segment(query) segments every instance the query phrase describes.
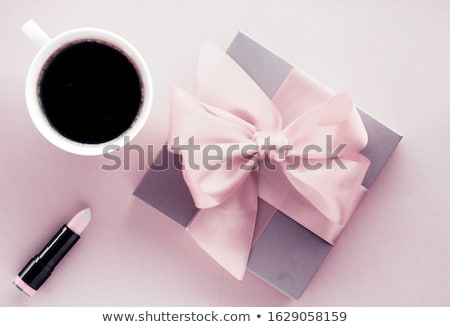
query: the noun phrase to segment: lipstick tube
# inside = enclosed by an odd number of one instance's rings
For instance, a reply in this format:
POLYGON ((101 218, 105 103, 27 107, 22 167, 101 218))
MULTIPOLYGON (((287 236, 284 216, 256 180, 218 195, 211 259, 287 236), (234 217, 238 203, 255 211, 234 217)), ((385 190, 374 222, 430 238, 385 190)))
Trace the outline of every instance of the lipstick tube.
POLYGON ((21 270, 13 282, 15 286, 27 295, 31 297, 51 275, 54 269, 80 238, 80 235, 86 227, 90 221, 90 209, 86 209, 81 211, 76 215, 72 219, 69 223, 65 225, 55 234, 41 251, 29 261, 25 267, 21 270))

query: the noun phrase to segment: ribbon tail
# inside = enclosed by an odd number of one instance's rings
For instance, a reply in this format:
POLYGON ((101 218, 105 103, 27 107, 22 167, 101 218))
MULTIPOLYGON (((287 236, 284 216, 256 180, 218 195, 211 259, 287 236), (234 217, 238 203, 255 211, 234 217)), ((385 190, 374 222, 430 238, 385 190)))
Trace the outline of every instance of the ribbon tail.
POLYGON ((252 173, 246 179, 242 186, 229 198, 218 206, 205 209, 201 209, 193 219, 187 228, 188 232, 198 244, 202 248, 225 269, 238 280, 242 280, 245 273, 252 243, 253 234, 256 221, 258 194, 256 174, 252 173))

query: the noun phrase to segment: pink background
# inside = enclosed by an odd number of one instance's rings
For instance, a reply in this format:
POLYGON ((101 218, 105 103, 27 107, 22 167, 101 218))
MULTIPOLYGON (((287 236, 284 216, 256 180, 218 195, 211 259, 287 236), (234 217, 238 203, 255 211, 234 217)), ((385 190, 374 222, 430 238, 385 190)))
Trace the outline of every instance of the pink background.
POLYGON ((446 1, 377 1, 375 5, 365 1, 284 1, 282 6, 276 1, 134 1, 33 1, 1 0, 0 5, 0 68, 0 154, 0 306, 348 306, 450 306, 450 173, 449 129, 450 113, 450 3, 446 1), (101 157, 82 157, 65 153, 51 145, 37 132, 28 115, 25 104, 24 87, 26 72, 36 51, 21 33, 20 26, 31 17, 51 36, 73 28, 90 26, 108 29, 128 39, 141 53, 149 65, 155 84, 154 106, 149 121, 133 143, 143 145, 164 143, 168 125, 168 94, 171 84, 192 88, 197 50, 201 40, 208 39, 225 49, 239 29, 333 88, 351 94, 358 105, 405 137, 303 295, 299 301, 290 300, 250 273, 238 283, 205 255, 182 229, 159 213, 131 195, 145 171, 139 169, 137 155, 133 152, 130 170, 106 171, 100 167, 111 162, 101 157), (11 281, 30 257, 35 254, 51 235, 77 211, 87 206, 92 208, 93 220, 76 247, 55 270, 54 274, 31 300, 13 288, 11 281))

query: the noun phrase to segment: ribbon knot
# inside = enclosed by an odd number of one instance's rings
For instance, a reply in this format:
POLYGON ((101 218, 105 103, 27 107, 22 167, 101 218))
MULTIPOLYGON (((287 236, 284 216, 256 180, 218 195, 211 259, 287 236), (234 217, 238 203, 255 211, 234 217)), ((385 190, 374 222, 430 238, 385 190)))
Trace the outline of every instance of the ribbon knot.
POLYGON ((280 161, 286 158, 287 153, 292 147, 283 131, 257 131, 254 135, 253 139, 255 143, 258 150, 259 159, 264 161, 265 157, 275 161, 280 161))
POLYGON ((195 144, 189 149, 180 146, 176 151, 181 154, 183 162, 183 177, 199 210, 187 229, 196 242, 236 278, 241 279, 245 272, 253 237, 258 207, 258 196, 327 241, 333 243, 350 217, 364 191, 361 183, 369 164, 368 159, 359 153, 367 144, 367 134, 360 118, 349 97, 342 94, 318 97, 308 95, 313 87, 302 82, 296 82, 298 71, 293 69, 283 83, 272 101, 234 60, 217 47, 205 42, 200 50, 197 72, 197 88, 195 97, 180 89, 173 89, 170 100, 171 112, 169 142, 195 140, 195 144), (345 168, 335 165, 325 165, 328 161, 325 141, 330 136, 335 143, 347 145, 336 153, 345 168), (244 169, 256 156, 259 161, 274 158, 280 169, 272 170, 260 167, 259 171, 244 169), (292 165, 311 144, 313 165, 292 165), (215 150, 214 165, 197 166, 210 158, 207 149, 211 149, 212 144, 215 150), (290 170, 284 167, 280 160, 289 161, 290 170))

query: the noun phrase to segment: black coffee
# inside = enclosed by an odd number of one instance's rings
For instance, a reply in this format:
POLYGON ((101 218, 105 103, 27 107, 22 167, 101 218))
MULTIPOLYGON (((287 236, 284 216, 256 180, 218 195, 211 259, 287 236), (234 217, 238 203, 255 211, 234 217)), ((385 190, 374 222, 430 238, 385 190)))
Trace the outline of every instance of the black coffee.
POLYGON ((61 134, 69 139, 80 143, 97 144, 109 141, 119 136, 130 127, 137 116, 141 106, 142 90, 140 78, 134 66, 123 53, 111 46, 95 41, 86 40, 65 47, 49 60, 40 78, 39 89, 39 97, 45 113, 51 125, 61 134))

